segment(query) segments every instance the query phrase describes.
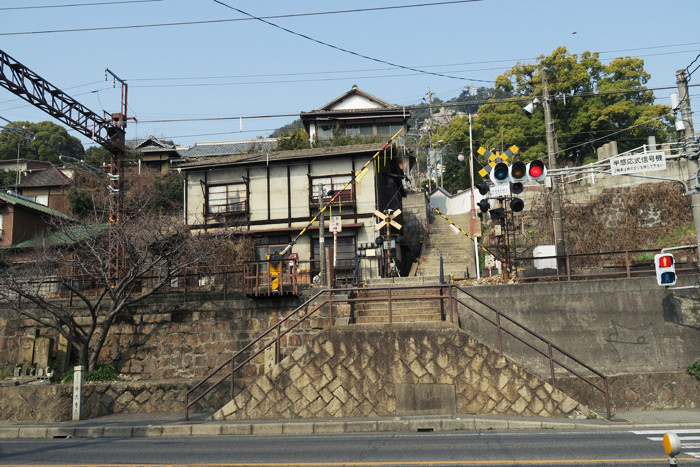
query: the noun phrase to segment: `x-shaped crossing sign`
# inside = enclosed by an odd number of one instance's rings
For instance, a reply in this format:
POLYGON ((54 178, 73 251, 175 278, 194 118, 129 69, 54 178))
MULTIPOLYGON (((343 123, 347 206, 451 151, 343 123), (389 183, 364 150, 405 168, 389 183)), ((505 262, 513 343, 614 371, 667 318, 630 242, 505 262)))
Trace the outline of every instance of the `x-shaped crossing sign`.
POLYGON ((399 208, 398 210, 385 214, 380 211, 376 210, 373 214, 382 220, 373 228, 377 231, 384 227, 388 225, 392 226, 399 230, 402 229, 402 225, 396 221, 394 219, 400 215, 402 211, 399 208))
POLYGON ((479 171, 479 175, 484 178, 490 173, 491 169, 501 162, 508 164, 508 159, 516 154, 520 149, 514 145, 509 148, 503 153, 497 154, 499 155, 494 154, 482 147, 477 150, 478 154, 486 158, 488 162, 486 166, 479 171))

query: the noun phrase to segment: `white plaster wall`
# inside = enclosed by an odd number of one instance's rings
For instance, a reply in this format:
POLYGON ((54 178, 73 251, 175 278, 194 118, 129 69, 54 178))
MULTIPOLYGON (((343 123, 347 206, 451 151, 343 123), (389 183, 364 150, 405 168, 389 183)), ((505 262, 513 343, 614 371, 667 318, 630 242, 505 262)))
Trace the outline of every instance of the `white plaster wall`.
POLYGON ((376 109, 383 108, 380 104, 369 100, 364 97, 356 95, 350 95, 332 107, 332 110, 376 109))

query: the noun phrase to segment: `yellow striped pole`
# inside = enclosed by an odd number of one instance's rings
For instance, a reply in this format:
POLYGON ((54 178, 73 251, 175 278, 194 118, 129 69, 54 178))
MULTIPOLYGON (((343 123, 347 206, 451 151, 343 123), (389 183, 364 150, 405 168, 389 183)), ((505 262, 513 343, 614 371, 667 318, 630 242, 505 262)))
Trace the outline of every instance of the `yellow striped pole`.
MULTIPOLYGON (((440 212, 438 208, 431 206, 432 209, 439 215, 457 229, 463 234, 469 238, 473 240, 474 238, 457 225, 450 219, 447 216, 440 212)), ((495 257, 499 257, 488 249, 480 244, 478 244, 479 248, 485 252, 494 256, 495 257)))

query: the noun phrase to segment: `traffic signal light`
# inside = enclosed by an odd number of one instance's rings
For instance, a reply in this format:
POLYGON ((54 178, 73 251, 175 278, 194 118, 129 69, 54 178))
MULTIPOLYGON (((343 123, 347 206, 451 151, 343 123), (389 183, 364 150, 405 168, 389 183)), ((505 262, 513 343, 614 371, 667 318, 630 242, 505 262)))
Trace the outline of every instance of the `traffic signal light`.
POLYGON ((547 170, 543 162, 539 160, 535 160, 527 164, 527 176, 529 180, 534 181, 541 181, 546 178, 547 170))
POLYGON ((675 261, 673 255, 669 253, 662 253, 655 255, 654 260, 657 282, 658 285, 663 286, 671 286, 676 284, 677 278, 675 267, 675 261))
POLYGON ((492 220, 498 220, 502 219, 506 217, 505 209, 503 208, 497 208, 489 210, 489 213, 492 220))
POLYGON ((482 181, 476 185, 476 187, 481 195, 484 196, 488 194, 489 192, 489 188, 488 184, 484 181, 482 181))
POLYGON ((479 201, 478 205, 482 213, 483 212, 484 213, 489 211, 490 207, 490 203, 488 199, 481 199, 483 200, 479 201))
POLYGON ((516 183, 519 182, 521 183, 527 180, 527 165, 523 162, 517 159, 510 167, 510 173, 511 181, 516 183))
POLYGON ((521 212, 524 208, 524 203, 521 199, 516 197, 512 197, 510 203, 510 207, 513 212, 521 212))
POLYGON ((505 184, 510 182, 510 176, 508 164, 504 162, 499 162, 491 169, 490 174, 490 178, 493 183, 497 185, 505 184))

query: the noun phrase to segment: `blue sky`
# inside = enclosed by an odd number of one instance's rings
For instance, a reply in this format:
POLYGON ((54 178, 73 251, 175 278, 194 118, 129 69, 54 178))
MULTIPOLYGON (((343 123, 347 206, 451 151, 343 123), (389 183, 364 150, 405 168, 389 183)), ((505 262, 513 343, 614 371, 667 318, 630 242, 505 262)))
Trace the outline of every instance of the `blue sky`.
MULTIPOLYGON (((0 48, 4 51, 94 111, 118 112, 120 92, 103 79, 105 66, 129 83, 129 115, 139 120, 128 124, 127 139, 144 138, 150 134, 186 145, 199 141, 237 140, 265 136, 295 117, 251 118, 271 115, 292 114, 316 109, 355 85, 393 104, 408 105, 419 103, 429 90, 442 99, 456 97, 466 85, 490 86, 498 75, 518 62, 529 63, 563 45, 572 53, 597 50, 605 63, 619 55, 644 58, 646 70, 653 75, 648 87, 675 86, 675 71, 689 66, 700 53, 700 34, 696 25, 700 12, 699 0, 663 2, 648 0, 486 0, 398 9, 268 19, 275 24, 320 41, 386 62, 461 78, 453 79, 398 68, 337 50, 254 20, 168 26, 63 32, 46 31, 247 18, 233 7, 257 17, 420 4, 410 0, 368 1, 213 0, 1 0, 0 5, 0 48), (204 118, 229 118, 215 121, 191 121, 204 118), (185 120, 171 123, 157 122, 168 119, 185 120)), ((0 117, 11 120, 39 121, 52 119, 0 87, 0 117)), ((657 103, 668 104, 671 90, 656 91, 657 103)), ((691 84, 700 83, 700 71, 691 77, 691 84)), ((700 93, 691 88, 691 99, 700 93)), ((80 137, 86 147, 92 142, 80 137)))

